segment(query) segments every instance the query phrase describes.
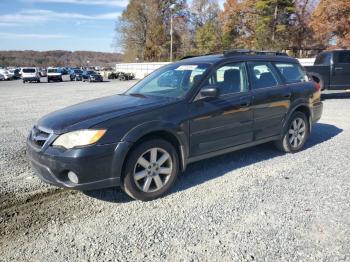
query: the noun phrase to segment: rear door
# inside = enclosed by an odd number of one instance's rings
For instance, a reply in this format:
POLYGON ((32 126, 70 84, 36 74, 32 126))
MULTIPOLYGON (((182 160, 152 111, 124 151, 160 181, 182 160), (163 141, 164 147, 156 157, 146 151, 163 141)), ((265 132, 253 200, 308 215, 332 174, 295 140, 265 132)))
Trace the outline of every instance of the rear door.
POLYGON ((333 89, 346 89, 350 88, 350 51, 335 51, 333 55, 333 63, 331 75, 331 81, 330 88, 333 89))
POLYGON ((249 78, 252 91, 252 103, 254 114, 254 140, 266 139, 280 134, 284 118, 287 113, 290 106, 291 90, 289 86, 283 84, 276 70, 272 64, 268 62, 255 62, 248 62, 249 78))

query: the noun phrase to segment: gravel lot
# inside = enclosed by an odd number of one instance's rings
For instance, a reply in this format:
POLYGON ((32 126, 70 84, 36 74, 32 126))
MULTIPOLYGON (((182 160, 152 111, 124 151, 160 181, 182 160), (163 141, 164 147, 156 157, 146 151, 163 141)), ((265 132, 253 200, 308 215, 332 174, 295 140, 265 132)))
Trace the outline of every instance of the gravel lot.
POLYGON ((43 115, 57 109, 82 101, 121 92, 133 83, 115 81, 95 84, 68 82, 61 83, 23 84, 19 81, 0 82, 0 254, 0 261, 209 261, 350 261, 350 93, 329 93, 324 95, 325 111, 320 123, 315 125, 305 150, 296 154, 282 155, 270 143, 193 164, 178 180, 171 193, 162 199, 145 203, 131 200, 118 189, 112 189, 89 192, 78 192, 59 189, 43 184, 32 174, 25 155, 25 138, 32 125, 43 115))

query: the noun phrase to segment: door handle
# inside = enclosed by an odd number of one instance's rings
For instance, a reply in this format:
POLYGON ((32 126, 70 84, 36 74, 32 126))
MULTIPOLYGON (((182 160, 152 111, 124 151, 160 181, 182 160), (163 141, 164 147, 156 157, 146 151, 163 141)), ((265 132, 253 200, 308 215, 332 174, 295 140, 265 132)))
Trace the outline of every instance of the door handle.
POLYGON ((282 97, 286 98, 290 98, 291 97, 291 93, 287 93, 289 94, 286 94, 282 97))
POLYGON ((343 70, 345 68, 341 67, 335 67, 335 70, 343 70))

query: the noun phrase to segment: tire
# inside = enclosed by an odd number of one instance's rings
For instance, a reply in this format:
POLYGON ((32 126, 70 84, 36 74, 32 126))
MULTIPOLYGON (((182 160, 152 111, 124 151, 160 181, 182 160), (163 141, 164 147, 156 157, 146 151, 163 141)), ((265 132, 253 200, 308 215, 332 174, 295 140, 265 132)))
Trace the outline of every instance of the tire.
POLYGON ((276 147, 280 150, 285 153, 295 153, 301 150, 305 144, 309 136, 309 121, 307 117, 304 113, 298 111, 293 113, 288 122, 284 130, 283 135, 281 139, 275 142, 276 147))
POLYGON ((139 145, 131 152, 126 160, 126 163, 122 181, 122 189, 131 197, 137 200, 148 201, 156 199, 162 196, 171 188, 175 181, 179 171, 179 158, 175 149, 171 144, 164 140, 158 139, 153 139, 142 143, 139 145), (159 161, 151 161, 151 154, 159 161), (157 155, 153 153, 157 151, 157 155), (165 161, 162 163, 158 162, 160 161, 165 161))
POLYGON ((25 82, 27 81, 23 80, 23 84, 27 83, 25 82))
POLYGON ((63 79, 61 78, 60 77, 59 82, 63 82, 63 79))

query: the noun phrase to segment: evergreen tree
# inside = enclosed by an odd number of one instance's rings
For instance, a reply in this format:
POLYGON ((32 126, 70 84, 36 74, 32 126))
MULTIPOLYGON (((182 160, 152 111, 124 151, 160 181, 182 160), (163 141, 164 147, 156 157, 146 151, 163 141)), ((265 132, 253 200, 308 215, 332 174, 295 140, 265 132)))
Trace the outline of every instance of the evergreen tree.
POLYGON ((289 39, 288 35, 292 26, 293 15, 295 12, 294 0, 257 0, 255 6, 257 14, 257 19, 255 31, 256 35, 256 44, 258 48, 263 49, 281 49, 285 48, 289 46, 289 39))

